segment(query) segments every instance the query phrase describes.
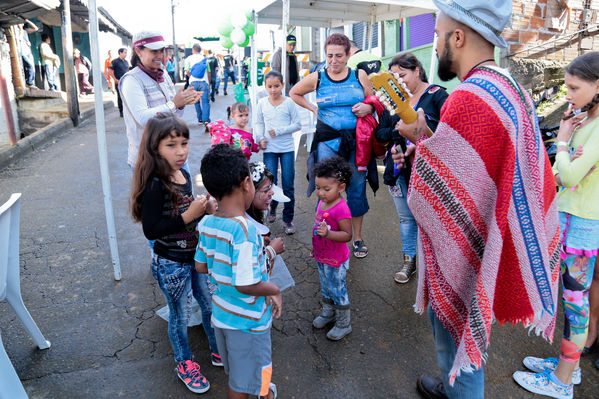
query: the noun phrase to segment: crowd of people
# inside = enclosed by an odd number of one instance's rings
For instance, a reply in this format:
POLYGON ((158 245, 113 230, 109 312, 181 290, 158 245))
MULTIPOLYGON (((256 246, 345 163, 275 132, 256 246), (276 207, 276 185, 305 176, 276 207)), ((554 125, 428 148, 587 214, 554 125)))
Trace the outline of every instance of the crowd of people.
MULTIPOLYGON (((555 165, 550 164, 540 136, 534 102, 508 71, 495 65, 494 48, 507 46, 500 34, 511 16, 512 2, 504 0, 493 3, 433 0, 440 11, 436 20, 438 75, 444 82, 457 77, 461 82, 449 95, 442 86, 430 84, 421 62, 411 53, 400 53, 387 66, 411 91, 409 103, 419 118, 409 125, 379 103, 367 74, 386 68, 340 33, 330 35, 325 42, 326 66, 286 85, 276 67, 264 77, 265 95, 251 111, 246 103, 233 103, 228 120, 210 120, 210 101, 215 99, 217 69, 222 68, 226 95, 227 77, 235 82, 233 57, 225 56, 223 65, 210 53, 204 56, 198 44, 184 64, 189 86, 176 91, 164 50, 167 45, 159 32, 147 31, 134 35, 131 70, 122 53, 108 67, 120 99, 129 144, 128 159, 133 175, 130 212, 141 225, 152 250, 151 269, 169 307, 168 336, 173 348, 177 375, 192 392, 203 393, 211 387, 191 353, 186 330, 191 298, 199 302, 213 365, 222 366, 229 379, 228 398, 276 398, 278 389, 272 382, 270 326, 283 310, 281 275, 290 274, 280 256, 285 250, 282 238, 273 238, 266 224, 276 221, 278 202, 283 202, 282 218, 285 234, 294 234, 297 228, 311 230, 312 252, 321 287, 322 309, 311 322, 315 329, 329 327, 326 337, 336 342, 351 333, 351 309, 346 278, 352 253, 356 259, 369 256, 362 228, 369 206, 366 194, 367 183, 376 191, 379 185, 373 146, 381 147, 385 156, 384 179, 399 216, 403 260, 392 278, 403 285, 418 271, 416 311, 430 318, 442 379, 421 375, 416 386, 425 398, 484 398, 484 368, 493 322, 521 323, 552 342, 556 323, 560 280, 565 321, 559 358, 526 357, 522 362, 529 371, 516 371, 512 378, 527 391, 557 398, 573 398, 573 386, 581 382, 580 357, 596 340, 599 312, 595 265, 599 246, 599 172, 595 171, 599 158, 599 52, 591 52, 577 58, 564 70, 569 107, 560 124, 555 165), (297 105, 315 114, 317 125, 308 161, 309 193, 316 192, 314 224, 295 226, 295 154, 291 133, 300 129, 297 105), (189 129, 180 117, 185 106, 195 104, 197 121, 207 126, 212 146, 201 161, 200 175, 208 194, 195 197, 188 163, 189 129), (262 152, 263 162, 248 162, 255 152, 262 152), (364 137, 372 137, 376 143, 365 147, 364 137), (307 99, 315 91, 316 105, 307 99), (277 186, 280 168, 282 190, 277 186)), ((294 53, 295 37, 287 36, 287 55, 294 53)))

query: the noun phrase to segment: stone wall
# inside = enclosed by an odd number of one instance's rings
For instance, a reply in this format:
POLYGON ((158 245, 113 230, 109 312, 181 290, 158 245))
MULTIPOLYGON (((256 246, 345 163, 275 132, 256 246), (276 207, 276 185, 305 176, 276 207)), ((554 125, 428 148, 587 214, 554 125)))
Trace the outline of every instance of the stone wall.
POLYGON ((508 61, 508 68, 516 80, 528 90, 531 94, 535 95, 544 90, 553 86, 563 84, 564 80, 564 67, 568 64, 561 62, 553 61, 518 58, 510 58, 508 61))

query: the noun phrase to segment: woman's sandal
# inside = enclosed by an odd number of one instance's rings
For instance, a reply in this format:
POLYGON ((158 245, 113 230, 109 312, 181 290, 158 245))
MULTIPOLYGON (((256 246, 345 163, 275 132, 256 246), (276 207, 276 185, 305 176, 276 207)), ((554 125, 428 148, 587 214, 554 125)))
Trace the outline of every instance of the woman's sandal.
POLYGON ((356 258, 365 258, 368 254, 368 249, 364 244, 363 240, 357 240, 353 242, 353 249, 354 247, 353 253, 356 258))

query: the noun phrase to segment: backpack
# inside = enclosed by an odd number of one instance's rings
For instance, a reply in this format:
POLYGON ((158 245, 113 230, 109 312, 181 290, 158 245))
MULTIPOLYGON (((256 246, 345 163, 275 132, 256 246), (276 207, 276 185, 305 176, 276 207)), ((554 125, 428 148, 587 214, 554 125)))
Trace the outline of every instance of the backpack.
POLYGON ((202 79, 204 77, 207 67, 207 59, 205 58, 193 65, 190 71, 191 76, 198 79, 202 79))

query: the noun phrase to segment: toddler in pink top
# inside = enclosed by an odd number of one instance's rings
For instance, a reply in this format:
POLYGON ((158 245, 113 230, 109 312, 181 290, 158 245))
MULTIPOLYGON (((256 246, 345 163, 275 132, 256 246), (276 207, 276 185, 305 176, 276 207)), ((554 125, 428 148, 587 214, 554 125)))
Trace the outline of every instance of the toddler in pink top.
POLYGON ((351 213, 342 195, 351 178, 352 172, 351 168, 345 160, 339 157, 332 157, 317 164, 314 169, 316 186, 316 192, 320 200, 317 209, 313 231, 313 256, 317 262, 321 287, 322 302, 323 306, 321 313, 314 319, 313 324, 315 328, 323 328, 329 323, 335 320, 335 325, 327 334, 327 338, 337 341, 343 338, 352 331, 350 321, 350 306, 346 283, 346 274, 349 267, 349 258, 350 252, 347 246, 352 237, 351 213))
POLYGON ((220 120, 215 121, 207 125, 211 136, 211 146, 222 143, 231 145, 236 148, 240 148, 248 160, 250 159, 252 152, 259 152, 260 148, 255 142, 251 128, 247 126, 249 119, 249 108, 245 103, 237 102, 227 109, 235 123, 231 128, 224 121, 220 120))

